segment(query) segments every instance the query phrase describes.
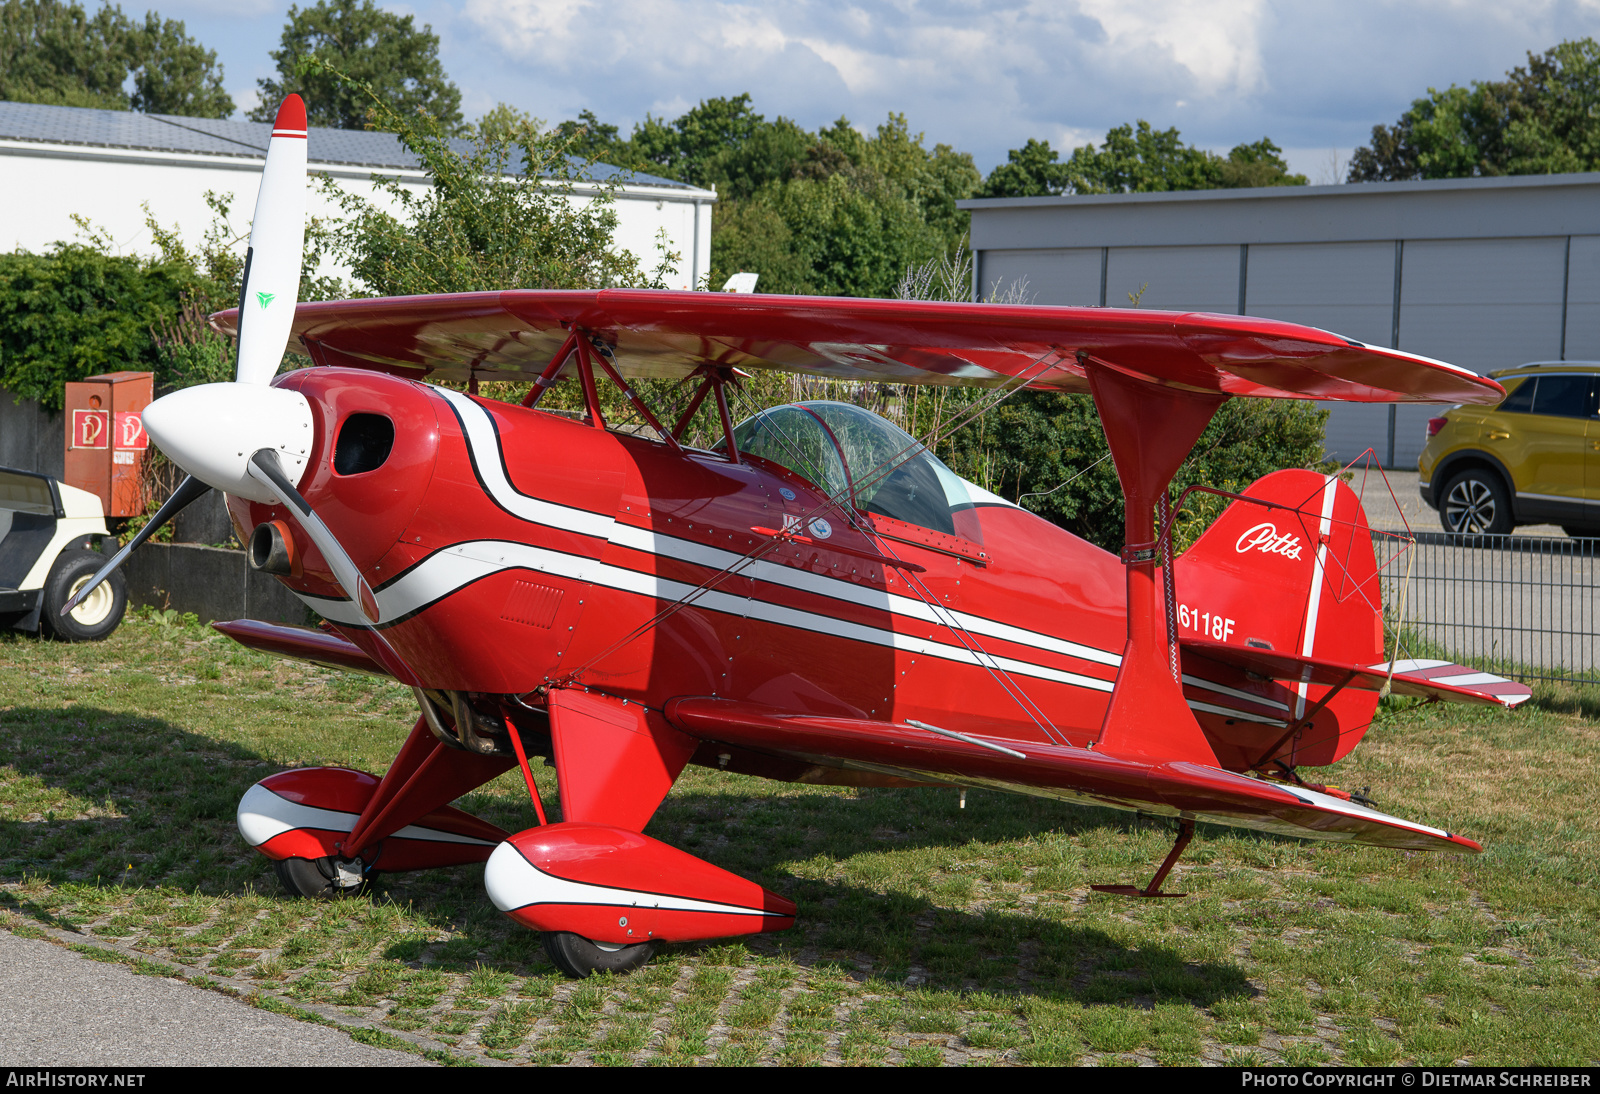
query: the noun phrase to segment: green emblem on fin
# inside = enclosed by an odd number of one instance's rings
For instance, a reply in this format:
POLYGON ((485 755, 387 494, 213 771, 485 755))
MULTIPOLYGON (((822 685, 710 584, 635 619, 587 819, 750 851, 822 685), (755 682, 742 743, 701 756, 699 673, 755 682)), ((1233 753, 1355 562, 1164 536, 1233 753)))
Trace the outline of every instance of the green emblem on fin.
POLYGON ((258 292, 256 295, 260 306, 264 309, 268 307, 275 298, 275 294, 268 292, 258 292))

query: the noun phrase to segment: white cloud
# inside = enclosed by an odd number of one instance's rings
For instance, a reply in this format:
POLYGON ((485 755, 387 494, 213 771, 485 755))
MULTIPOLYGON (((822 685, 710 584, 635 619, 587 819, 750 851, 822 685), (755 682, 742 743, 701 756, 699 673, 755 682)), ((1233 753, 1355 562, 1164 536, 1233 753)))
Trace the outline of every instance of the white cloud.
POLYGON ((1261 0, 1148 0, 1134 5, 1122 0, 1079 0, 1079 9, 1104 27, 1113 51, 1134 61, 1155 50, 1163 51, 1192 76, 1201 94, 1214 95, 1230 92, 1252 92, 1261 86, 1264 70, 1257 34, 1265 3, 1261 0))
POLYGON ((493 34, 502 35, 501 48, 515 54, 549 60, 558 59, 558 51, 570 46, 574 39, 572 26, 579 16, 588 14, 594 6, 589 0, 520 0, 507 4, 489 0, 467 0, 462 11, 466 18, 493 34))
POLYGON ((704 98, 751 93, 756 110, 815 127, 842 115, 868 130, 892 111, 906 114, 913 130, 972 153, 985 171, 1033 136, 1065 149, 1102 138, 1108 128, 1143 118, 1159 129, 1177 125, 1193 144, 1225 147, 1269 135, 1281 145, 1308 148, 1362 144, 1373 124, 1391 121, 1429 86, 1492 78, 1562 39, 1600 33, 1600 0, 1537 0, 1513 7, 1486 0, 1348 0, 1342 5, 1289 5, 1260 0, 918 0, 793 0, 785 5, 728 0, 437 0, 426 10, 437 29, 448 23, 446 65, 471 100, 511 101, 553 121, 587 108, 625 129, 648 111, 669 118, 704 98))

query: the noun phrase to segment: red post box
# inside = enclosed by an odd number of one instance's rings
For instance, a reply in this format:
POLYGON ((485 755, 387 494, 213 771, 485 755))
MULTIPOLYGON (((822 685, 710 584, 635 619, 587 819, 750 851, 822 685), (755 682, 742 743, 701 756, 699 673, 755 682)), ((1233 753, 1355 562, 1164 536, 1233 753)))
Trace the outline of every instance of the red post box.
POLYGON ((142 424, 142 412, 153 399, 153 373, 124 371, 94 376, 65 384, 65 483, 99 495, 107 517, 128 517, 143 513, 146 501, 142 487, 143 468, 150 442, 142 424))

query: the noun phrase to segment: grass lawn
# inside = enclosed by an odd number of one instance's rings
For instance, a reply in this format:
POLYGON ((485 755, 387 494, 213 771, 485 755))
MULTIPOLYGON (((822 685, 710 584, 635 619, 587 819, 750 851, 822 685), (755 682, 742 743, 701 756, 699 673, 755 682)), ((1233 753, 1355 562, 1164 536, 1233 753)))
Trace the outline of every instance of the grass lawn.
MULTIPOLYGON (((1587 799, 1600 783, 1600 728, 1577 695, 1549 692, 1518 714, 1393 703, 1352 758, 1322 774, 1327 782, 1369 787, 1380 808, 1475 837, 1488 853, 1464 858, 1317 844, 1204 826, 1166 887, 1190 893, 1188 900, 1138 901, 1090 893, 1091 882, 1145 882, 1171 843, 1171 824, 972 790, 962 811, 953 790, 854 790, 793 786, 690 768, 646 831, 791 897, 801 909, 794 931, 718 945, 669 947, 639 973, 572 983, 555 973, 534 936, 494 910, 481 889, 481 866, 382 878, 371 896, 325 904, 283 897, 267 862, 246 847, 233 827, 236 801, 252 782, 287 767, 336 763, 381 773, 416 715, 411 693, 394 685, 257 655, 204 628, 145 615, 100 644, 73 647, 0 632, 0 927, 116 948, 130 962, 247 994, 261 1006, 362 1027, 361 1040, 441 1049, 457 1058, 546 1063, 973 1063, 1594 1064, 1600 1060, 1600 821, 1587 799)), ((463 806, 515 832, 535 822, 515 772, 463 800, 463 806)), ((556 800, 553 771, 540 769, 542 793, 556 800)))

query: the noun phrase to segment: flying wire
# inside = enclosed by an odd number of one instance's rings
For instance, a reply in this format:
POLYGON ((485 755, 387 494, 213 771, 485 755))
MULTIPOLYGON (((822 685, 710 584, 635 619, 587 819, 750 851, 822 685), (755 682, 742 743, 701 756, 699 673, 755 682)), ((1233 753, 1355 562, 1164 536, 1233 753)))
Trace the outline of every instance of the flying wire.
MULTIPOLYGON (((770 553, 790 542, 782 535, 772 537, 713 574, 694 589, 669 605, 578 667, 564 674, 566 679, 574 679, 700 599, 729 578, 737 575, 770 553)), ((936 440, 941 433, 953 433, 1020 390, 1056 361, 1058 352, 1052 349, 1007 383, 997 386, 948 423, 936 423, 929 436, 936 440)), ((852 485, 849 483, 797 518, 801 527, 806 527, 813 518, 834 509, 854 528, 862 530, 854 515, 853 505, 843 499, 852 492, 852 485)), ((853 483, 856 490, 872 484, 927 448, 927 443, 914 440, 853 483)), ((803 459, 779 430, 774 432, 791 449, 791 453, 803 459)))

